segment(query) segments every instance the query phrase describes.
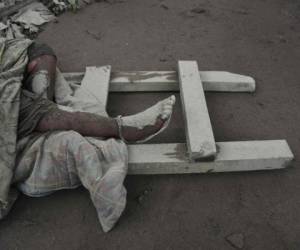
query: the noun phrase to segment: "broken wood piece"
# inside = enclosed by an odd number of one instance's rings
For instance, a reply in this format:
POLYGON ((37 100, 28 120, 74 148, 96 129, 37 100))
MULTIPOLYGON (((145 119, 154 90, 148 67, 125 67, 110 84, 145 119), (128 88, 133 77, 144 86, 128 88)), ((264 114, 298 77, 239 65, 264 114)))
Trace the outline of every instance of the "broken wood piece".
MULTIPOLYGON (((178 74, 174 71, 135 71, 133 72, 112 72, 110 87, 110 92, 152 92, 175 91, 179 91, 178 74)), ((251 77, 232 73, 224 71, 201 71, 199 72, 203 85, 204 91, 241 92, 255 92, 255 80, 251 77)), ((83 77, 84 73, 63 73, 67 80, 79 84, 83 77)))
POLYGON ((186 144, 181 143, 167 144, 153 144, 129 145, 129 174, 140 174, 144 175, 149 174, 180 174, 199 173, 222 172, 251 171, 278 169, 286 168, 290 164, 294 157, 286 141, 284 140, 268 140, 266 141, 249 141, 227 142, 217 142, 218 153, 214 161, 208 162, 189 162, 186 144))
POLYGON ((187 143, 187 147, 191 161, 215 156, 217 152, 213 132, 207 107, 203 88, 198 69, 197 61, 178 61, 178 69, 180 93, 182 103, 183 115, 185 122, 185 128, 187 143))
POLYGON ((79 91, 80 97, 80 98, 90 100, 91 98, 95 98, 106 107, 107 103, 109 87, 110 79, 111 66, 103 66, 101 67, 88 67, 86 68, 86 72, 83 78, 81 85, 81 89, 85 91, 79 91))

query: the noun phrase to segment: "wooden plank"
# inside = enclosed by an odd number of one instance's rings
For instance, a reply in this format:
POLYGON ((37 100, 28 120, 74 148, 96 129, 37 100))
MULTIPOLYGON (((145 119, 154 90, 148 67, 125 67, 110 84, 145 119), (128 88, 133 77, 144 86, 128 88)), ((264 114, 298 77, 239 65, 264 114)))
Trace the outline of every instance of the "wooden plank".
POLYGON ((233 73, 222 71, 210 71, 201 73, 201 71, 200 74, 204 89, 208 91, 231 92, 254 92, 255 90, 255 80, 251 77, 233 73))
MULTIPOLYGON (((174 71, 137 71, 133 72, 112 72, 110 87, 110 92, 148 92, 179 91, 178 74, 174 71)), ((251 77, 232 73, 223 71, 201 71, 199 72, 203 85, 204 91, 241 92, 255 92, 255 80, 251 77)), ((76 83, 81 83, 84 74, 79 72, 80 73, 63 73, 67 80, 76 83)))
POLYGON ((87 66, 86 71, 81 84, 81 91, 79 92, 80 98, 90 100, 88 99, 94 98, 101 103, 106 107, 107 103, 109 89, 110 79, 111 66, 103 66, 101 67, 88 67, 87 66))
POLYGON ((216 148, 215 141, 205 98, 204 91, 198 70, 198 66, 196 61, 179 61, 178 63, 180 92, 185 123, 185 128, 187 143, 188 152, 191 160, 212 157, 216 156, 216 148))
POLYGON ((222 172, 250 171, 279 169, 287 167, 290 164, 294 157, 286 141, 284 140, 270 140, 266 141, 249 141, 227 142, 217 142, 218 153, 214 161, 210 162, 190 162, 186 152, 187 152, 186 144, 155 144, 129 145, 129 174, 178 174, 199 173, 222 172))

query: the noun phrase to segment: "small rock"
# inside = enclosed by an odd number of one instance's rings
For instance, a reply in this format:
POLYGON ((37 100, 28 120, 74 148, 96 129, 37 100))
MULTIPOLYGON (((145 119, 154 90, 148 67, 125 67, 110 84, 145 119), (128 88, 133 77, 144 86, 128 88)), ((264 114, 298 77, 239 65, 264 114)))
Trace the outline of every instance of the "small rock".
POLYGON ((160 5, 160 7, 166 10, 168 10, 170 8, 165 4, 164 3, 160 5))
POLYGON ((145 197, 143 196, 145 195, 140 195, 138 198, 138 203, 141 204, 143 203, 145 197))
POLYGON ((190 11, 184 11, 180 13, 181 16, 185 18, 194 18, 195 17, 195 13, 193 13, 190 11))
POLYGON ((165 58, 160 58, 159 61, 162 62, 166 62, 168 60, 165 58))
POLYGON ((101 40, 102 36, 100 32, 93 32, 89 30, 86 30, 86 33, 96 40, 101 40))
POLYGON ((190 12, 198 14, 202 14, 206 12, 206 10, 202 8, 196 7, 198 8, 195 8, 191 10, 190 11, 190 12))
POLYGON ((258 102, 258 105, 262 108, 264 108, 264 103, 260 102, 258 102))
POLYGON ((287 40, 283 35, 279 35, 278 37, 280 42, 283 43, 287 43, 287 40))
POLYGON ((231 244, 234 247, 238 249, 242 249, 244 246, 244 235, 241 233, 235 233, 233 234, 232 234, 226 237, 227 242, 231 244))
POLYGON ((137 200, 139 204, 143 204, 146 198, 152 190, 152 188, 148 188, 150 189, 146 189, 141 193, 143 194, 140 194, 137 198, 137 200))

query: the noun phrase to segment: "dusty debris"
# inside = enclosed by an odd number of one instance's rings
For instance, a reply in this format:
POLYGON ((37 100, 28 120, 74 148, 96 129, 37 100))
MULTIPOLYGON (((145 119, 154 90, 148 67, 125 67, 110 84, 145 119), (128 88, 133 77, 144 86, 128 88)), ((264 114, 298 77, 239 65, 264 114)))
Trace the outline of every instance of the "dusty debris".
POLYGON ((206 9, 197 7, 198 8, 191 9, 190 12, 193 13, 198 14, 202 14, 206 12, 206 9))
POLYGON ((8 26, 1 22, 0 23, 0 31, 2 31, 6 29, 7 29, 8 26))
POLYGON ((67 5, 64 1, 54 0, 53 1, 49 7, 53 13, 58 14, 59 14, 67 10, 68 9, 67 5))
POLYGON ((6 24, 2 23, 0 23, 0 37, 3 37, 11 39, 18 38, 23 38, 24 36, 24 34, 22 32, 22 28, 16 24, 14 24, 9 21, 7 21, 6 24))
POLYGON ((40 0, 56 15, 58 15, 66 11, 76 11, 80 9, 86 5, 90 4, 93 1, 91 0, 40 0))
POLYGON ((144 190, 141 194, 136 197, 138 198, 136 198, 138 203, 141 204, 143 204, 145 201, 150 192, 152 192, 152 188, 148 188, 144 190))
POLYGON ((23 2, 23 0, 1 0, 0 6, 0 10, 1 9, 8 7, 13 6, 21 2, 23 2))
POLYGON ((170 9, 169 8, 166 4, 163 3, 159 6, 162 8, 166 10, 170 9))
POLYGON ((102 36, 103 35, 99 32, 95 32, 88 30, 86 30, 86 33, 96 40, 101 40, 102 36))
POLYGON ((238 249, 242 249, 244 246, 244 235, 241 233, 233 233, 235 234, 231 234, 226 237, 227 242, 229 243, 234 247, 238 249))
POLYGON ((10 38, 21 38, 27 36, 31 37, 40 31, 40 26, 51 21, 55 20, 55 16, 50 12, 48 8, 41 3, 36 2, 29 5, 25 7, 20 9, 16 14, 10 17, 5 23, 3 22, 1 26, 1 37, 10 38))
MULTIPOLYGON (((18 38, 26 36, 30 38, 34 38, 39 31, 41 30, 41 26, 49 22, 57 20, 55 15, 59 14, 67 10, 77 10, 85 5, 90 3, 90 0, 41 0, 41 2, 35 2, 31 0, 4 0, 0 5, 0 10, 2 14, 0 16, 3 20, 0 23, 0 37, 9 38, 18 38), (1 10, 2 6, 4 11, 1 10)), ((98 35, 94 38, 100 39, 98 35)))
POLYGON ((180 15, 185 18, 193 18, 197 16, 202 14, 206 14, 207 12, 207 10, 203 8, 193 8, 193 9, 181 12, 180 15))
POLYGON ((14 23, 18 23, 24 27, 37 26, 35 27, 40 26, 55 19, 55 16, 51 13, 47 7, 40 3, 34 3, 23 9, 21 10, 15 15, 11 18, 14 23))
POLYGON ((13 23, 11 24, 10 25, 10 29, 13 34, 13 37, 11 38, 24 38, 25 36, 22 32, 22 28, 18 25, 13 23))
POLYGON ((287 39, 282 35, 278 35, 278 38, 281 43, 287 43, 287 39))

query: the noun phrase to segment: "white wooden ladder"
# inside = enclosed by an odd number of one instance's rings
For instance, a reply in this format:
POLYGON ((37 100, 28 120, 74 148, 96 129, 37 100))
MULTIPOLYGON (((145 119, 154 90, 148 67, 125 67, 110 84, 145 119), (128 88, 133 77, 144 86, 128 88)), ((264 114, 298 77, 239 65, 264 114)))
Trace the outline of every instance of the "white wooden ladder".
MULTIPOLYGON (((112 72, 110 78, 106 76, 109 72, 105 72, 106 77, 99 77, 98 88, 92 90, 99 91, 99 96, 108 95, 108 92, 149 92, 180 91, 184 117, 187 143, 155 144, 149 144, 129 145, 129 174, 172 174, 247 171, 277 169, 285 168, 290 164, 294 157, 286 140, 247 141, 225 142, 215 142, 205 98, 204 91, 249 92, 255 92, 255 81, 251 77, 220 71, 198 71, 197 61, 178 61, 178 73, 173 71, 148 71, 126 72, 112 72)), ((64 73, 66 80, 70 82, 80 84, 85 73, 64 73)), ((98 69, 103 71, 103 66, 98 69)), ((87 69, 87 73, 92 72, 87 69)))

